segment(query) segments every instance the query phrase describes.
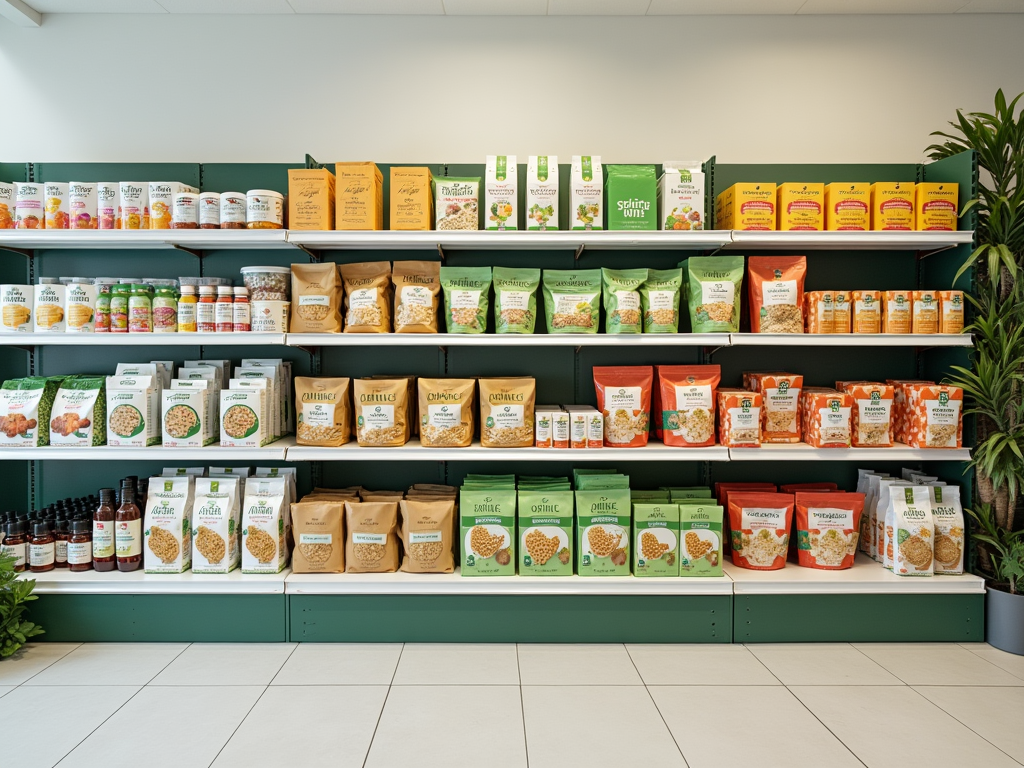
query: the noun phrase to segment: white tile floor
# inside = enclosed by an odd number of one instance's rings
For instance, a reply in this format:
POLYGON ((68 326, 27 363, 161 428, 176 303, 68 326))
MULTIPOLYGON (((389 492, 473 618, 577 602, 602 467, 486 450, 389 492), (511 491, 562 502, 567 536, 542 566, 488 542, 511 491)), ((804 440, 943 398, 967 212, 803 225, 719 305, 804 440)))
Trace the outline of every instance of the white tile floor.
POLYGON ((1024 766, 1024 733, 1018 725, 1024 705, 1024 660, 981 644, 844 644, 735 646, 551 645, 39 644, 0 664, 0 720, 5 734, 33 734, 46 722, 45 738, 3 738, 0 764, 29 768, 163 768, 250 768, 256 765, 287 765, 305 768, 380 768, 487 765, 492 768, 579 765, 614 768, 638 763, 695 768, 802 768, 910 765, 1024 766), (757 744, 756 756, 741 744, 757 744))

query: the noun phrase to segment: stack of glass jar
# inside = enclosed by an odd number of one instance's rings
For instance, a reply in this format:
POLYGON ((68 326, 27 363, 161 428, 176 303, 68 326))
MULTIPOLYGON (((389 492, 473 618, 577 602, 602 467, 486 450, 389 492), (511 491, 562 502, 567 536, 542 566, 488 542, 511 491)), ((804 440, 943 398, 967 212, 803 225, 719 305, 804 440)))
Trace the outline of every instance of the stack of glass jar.
POLYGON ((244 286, 233 287, 230 279, 209 277, 183 277, 176 279, 97 278, 96 320, 95 331, 99 333, 246 332, 251 330, 248 291, 244 286))

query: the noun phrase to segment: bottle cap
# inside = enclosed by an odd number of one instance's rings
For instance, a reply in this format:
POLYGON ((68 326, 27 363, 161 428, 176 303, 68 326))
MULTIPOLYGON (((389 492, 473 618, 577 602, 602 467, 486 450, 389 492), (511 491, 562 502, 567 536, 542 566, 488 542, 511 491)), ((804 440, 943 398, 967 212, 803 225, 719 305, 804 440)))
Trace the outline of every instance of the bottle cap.
POLYGON ((76 520, 71 523, 71 534, 82 534, 91 532, 91 522, 86 520, 76 520))
POLYGON ((34 536, 46 536, 50 534, 50 528, 48 523, 44 521, 37 521, 34 526, 33 529, 34 536))

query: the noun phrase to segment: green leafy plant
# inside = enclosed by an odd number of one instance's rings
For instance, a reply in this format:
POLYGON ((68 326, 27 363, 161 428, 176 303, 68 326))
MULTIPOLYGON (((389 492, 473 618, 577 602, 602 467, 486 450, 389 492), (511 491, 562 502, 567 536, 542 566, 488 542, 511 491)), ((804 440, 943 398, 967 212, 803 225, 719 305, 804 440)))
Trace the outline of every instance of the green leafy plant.
POLYGON ((32 594, 35 584, 35 580, 17 580, 18 572, 14 571, 15 558, 0 554, 0 658, 5 658, 14 654, 31 638, 42 634, 44 630, 32 622, 21 620, 28 602, 36 600, 37 596, 32 594))
POLYGON ((975 509, 965 509, 978 526, 974 534, 975 540, 984 544, 990 552, 992 565, 992 577, 1000 585, 1004 585, 1011 594, 1024 593, 1024 531, 1009 531, 996 525, 991 505, 981 504, 975 509))

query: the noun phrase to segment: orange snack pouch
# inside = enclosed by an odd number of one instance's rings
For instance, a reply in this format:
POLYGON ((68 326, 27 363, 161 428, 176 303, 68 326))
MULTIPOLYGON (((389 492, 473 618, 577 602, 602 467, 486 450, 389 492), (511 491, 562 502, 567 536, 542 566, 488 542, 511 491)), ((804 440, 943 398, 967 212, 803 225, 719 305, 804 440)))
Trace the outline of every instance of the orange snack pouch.
POLYGON ((882 333, 891 334, 909 334, 912 330, 912 319, 913 291, 897 290, 883 292, 882 333))
POLYGON ((795 525, 799 566, 829 570, 840 570, 852 567, 859 542, 860 521, 863 511, 865 498, 863 493, 831 493, 799 492, 795 495, 795 525))
POLYGON ((715 444, 715 391, 721 379, 721 368, 717 365, 681 366, 657 366, 658 388, 658 402, 653 416, 656 424, 661 424, 664 445, 688 447, 710 446, 715 444))
POLYGON ((882 299, 880 291, 863 290, 853 292, 853 333, 864 334, 877 334, 881 332, 882 299))
POLYGON ((604 420, 604 446, 621 448, 644 447, 648 442, 653 376, 652 366, 594 366, 593 375, 597 398, 597 408, 601 413, 604 420))
POLYGON ((748 258, 748 276, 751 331, 755 333, 803 333, 803 299, 806 270, 806 256, 756 256, 748 258))
POLYGON ((793 517, 795 497, 791 494, 754 492, 729 494, 729 507, 731 554, 733 564, 739 567, 755 570, 776 570, 785 567, 788 549, 789 533, 793 517))
POLYGON ((834 301, 835 291, 813 291, 804 294, 805 302, 805 312, 806 332, 810 334, 830 334, 835 333, 834 312, 834 301))
POLYGON ((891 385, 871 382, 849 383, 843 388, 852 399, 852 446, 857 447, 888 447, 893 445, 893 412, 894 390, 891 385))

